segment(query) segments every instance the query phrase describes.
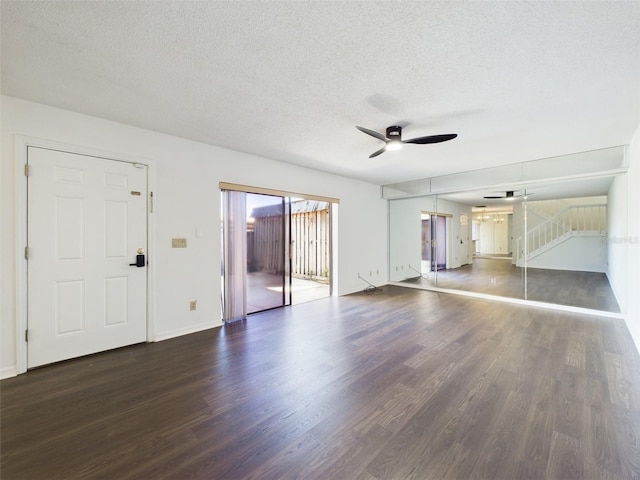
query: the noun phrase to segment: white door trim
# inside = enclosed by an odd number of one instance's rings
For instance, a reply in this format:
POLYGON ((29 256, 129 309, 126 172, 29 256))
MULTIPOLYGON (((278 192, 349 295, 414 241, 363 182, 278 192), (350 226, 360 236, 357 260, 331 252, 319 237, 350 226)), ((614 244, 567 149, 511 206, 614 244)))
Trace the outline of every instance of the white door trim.
MULTIPOLYGON (((152 196, 155 189, 155 174, 154 163, 152 159, 132 155, 100 150, 95 148, 66 144, 54 141, 19 135, 15 135, 14 144, 15 167, 16 217, 15 239, 16 283, 16 297, 15 301, 16 309, 15 327, 16 357, 16 374, 27 372, 27 347, 25 337, 28 321, 27 302, 28 298, 27 277, 27 262, 23 251, 27 245, 27 178, 24 173, 27 163, 28 147, 37 147, 131 163, 137 163, 146 165, 148 174, 147 181, 149 194, 152 196)), ((152 210, 147 209, 147 242, 148 246, 147 285, 147 342, 156 341, 155 326, 155 299, 153 295, 155 288, 155 218, 152 210)), ((153 207, 153 197, 148 200, 149 207, 153 207)))

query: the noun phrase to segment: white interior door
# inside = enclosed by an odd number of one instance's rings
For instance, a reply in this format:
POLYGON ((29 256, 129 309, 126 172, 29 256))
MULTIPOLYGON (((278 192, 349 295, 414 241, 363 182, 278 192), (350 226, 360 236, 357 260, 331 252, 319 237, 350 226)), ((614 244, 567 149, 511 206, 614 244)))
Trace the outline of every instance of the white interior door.
POLYGON ((138 249, 143 249, 146 259, 147 237, 147 166, 40 148, 28 147, 28 243, 29 247, 28 270, 28 368, 145 341, 147 337, 147 268, 134 266, 138 249))

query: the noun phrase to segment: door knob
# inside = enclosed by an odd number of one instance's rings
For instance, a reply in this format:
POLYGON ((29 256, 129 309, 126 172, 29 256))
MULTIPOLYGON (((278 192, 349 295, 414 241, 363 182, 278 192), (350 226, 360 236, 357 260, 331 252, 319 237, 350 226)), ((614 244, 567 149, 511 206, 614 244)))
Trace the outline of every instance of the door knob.
POLYGON ((137 251, 136 259, 136 263, 129 264, 130 266, 143 267, 145 266, 146 262, 145 263, 145 258, 144 249, 140 248, 137 251))

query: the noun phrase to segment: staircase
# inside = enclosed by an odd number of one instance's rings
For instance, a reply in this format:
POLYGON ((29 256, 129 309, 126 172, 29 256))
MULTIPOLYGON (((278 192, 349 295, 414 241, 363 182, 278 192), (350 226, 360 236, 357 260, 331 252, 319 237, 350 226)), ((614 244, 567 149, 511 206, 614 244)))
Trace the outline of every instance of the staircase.
POLYGON ((526 235, 516 240, 516 265, 521 267, 525 264, 525 259, 530 260, 551 249, 570 238, 577 236, 607 236, 607 204, 591 204, 589 205, 572 205, 566 206, 553 216, 547 215, 547 219, 540 224, 528 231, 526 235))

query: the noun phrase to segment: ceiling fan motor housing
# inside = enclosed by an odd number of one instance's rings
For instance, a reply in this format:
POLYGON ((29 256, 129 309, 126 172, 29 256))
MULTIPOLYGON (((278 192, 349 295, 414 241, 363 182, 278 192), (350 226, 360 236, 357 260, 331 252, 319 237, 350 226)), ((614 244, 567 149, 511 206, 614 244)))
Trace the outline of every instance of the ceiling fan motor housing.
POLYGON ((388 139, 393 140, 401 141, 402 127, 398 126, 391 126, 386 129, 386 136, 388 139))

